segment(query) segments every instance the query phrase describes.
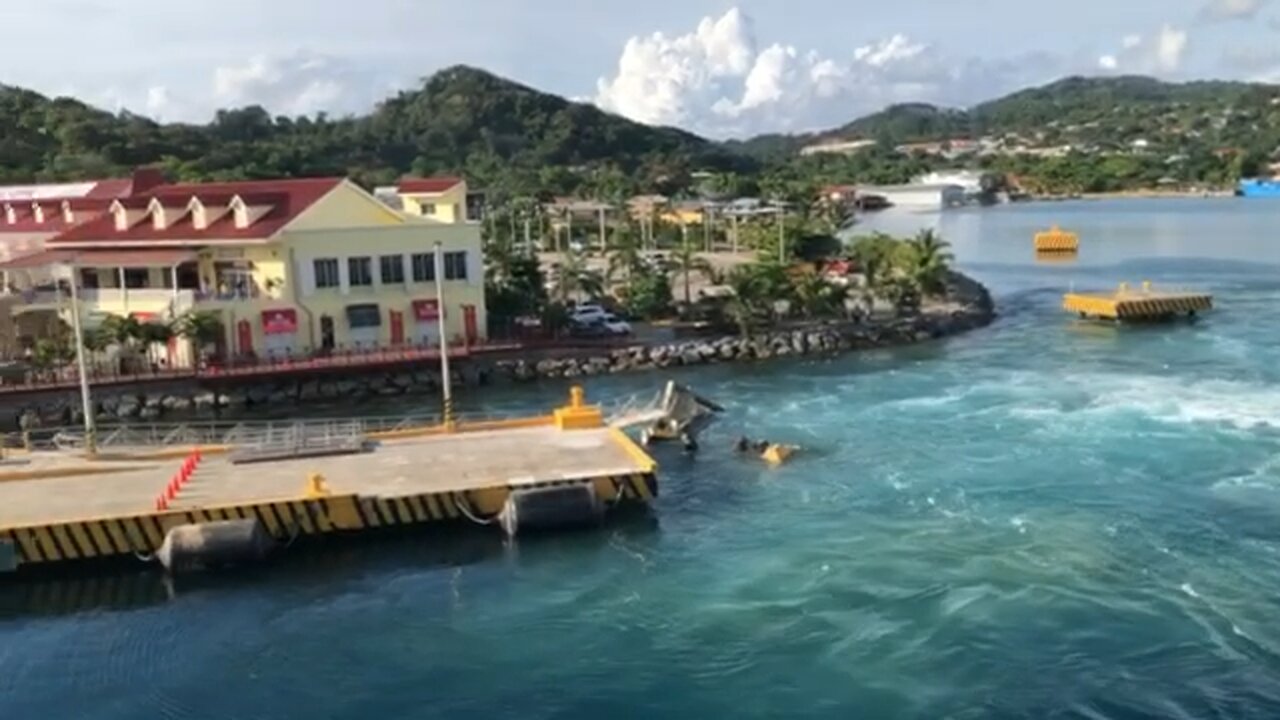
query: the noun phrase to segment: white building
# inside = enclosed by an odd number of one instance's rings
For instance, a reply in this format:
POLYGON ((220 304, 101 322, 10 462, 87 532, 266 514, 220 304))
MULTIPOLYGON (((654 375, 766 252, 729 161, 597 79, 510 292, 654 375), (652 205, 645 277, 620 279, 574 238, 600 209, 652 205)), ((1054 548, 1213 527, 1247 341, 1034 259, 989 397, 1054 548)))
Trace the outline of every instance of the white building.
POLYGON ((802 147, 798 154, 805 156, 828 153, 833 154, 853 154, 876 144, 875 140, 862 139, 860 140, 838 141, 825 142, 802 147))
POLYGON ((943 170, 928 173, 914 179, 912 184, 921 185, 959 185, 967 194, 976 195, 982 191, 982 181, 983 173, 972 170, 943 170))
POLYGON ((966 192, 962 186, 953 184, 913 184, 904 185, 880 186, 859 186, 859 196, 879 196, 895 207, 916 210, 937 210, 966 204, 966 192))

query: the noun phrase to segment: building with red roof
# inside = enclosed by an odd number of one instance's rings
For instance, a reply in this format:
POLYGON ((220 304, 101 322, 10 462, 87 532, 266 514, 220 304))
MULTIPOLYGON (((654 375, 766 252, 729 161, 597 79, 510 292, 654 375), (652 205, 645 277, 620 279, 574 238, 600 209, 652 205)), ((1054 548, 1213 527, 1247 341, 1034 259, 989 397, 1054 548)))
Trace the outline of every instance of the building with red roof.
POLYGON ((469 191, 467 183, 463 178, 455 176, 434 176, 423 178, 408 177, 400 180, 396 185, 377 188, 374 194, 390 206, 410 216, 445 223, 462 223, 479 221, 482 194, 469 191))
POLYGON ((85 222, 105 212, 113 201, 130 195, 137 179, 140 188, 145 189, 148 181, 159 177, 143 169, 136 178, 100 180, 70 183, 11 186, 0 186, 0 262, 42 251, 45 241, 80 223, 85 222))
MULTIPOLYGON (((439 343, 442 331, 466 343, 483 339, 486 324, 479 226, 472 223, 444 223, 396 212, 345 178, 310 178, 187 184, 133 181, 129 193, 93 198, 95 212, 62 224, 57 233, 43 240, 43 250, 9 259, 0 266, 26 300, 17 312, 53 312, 68 317, 70 282, 74 280, 88 325, 108 315, 131 316, 147 322, 172 322, 192 311, 210 312, 220 318, 226 334, 217 344, 224 355, 261 357, 311 354, 319 351, 439 343), (438 243, 442 247, 446 305, 442 314, 435 303, 437 275, 433 250, 438 243), (50 270, 62 279, 54 287, 42 287, 37 279, 50 270)), ((192 362, 195 353, 170 349, 170 362, 192 362)), ((64 201, 72 211, 90 198, 64 201)))

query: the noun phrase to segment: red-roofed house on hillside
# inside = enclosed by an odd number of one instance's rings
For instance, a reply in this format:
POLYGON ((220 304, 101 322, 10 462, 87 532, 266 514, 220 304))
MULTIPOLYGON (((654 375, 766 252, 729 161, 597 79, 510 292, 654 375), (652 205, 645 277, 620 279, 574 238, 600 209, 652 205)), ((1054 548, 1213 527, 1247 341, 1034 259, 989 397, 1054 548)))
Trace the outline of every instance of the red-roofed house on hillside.
MULTIPOLYGON (((69 280, 74 278, 89 326, 107 315, 132 316, 144 321, 172 322, 190 311, 207 311, 220 317, 225 333, 219 344, 223 355, 261 357, 306 354, 316 351, 440 343, 441 313, 435 308, 436 282, 433 249, 438 242, 444 251, 445 331, 458 340, 475 342, 483 338, 486 323, 479 229, 477 225, 430 222, 397 213, 348 180, 338 177, 194 184, 162 184, 112 200, 105 211, 46 240, 44 253, 0 264, 11 277, 39 267, 58 267, 62 288, 33 296, 24 309, 69 315, 69 280)), ((191 352, 170 353, 172 363, 188 363, 191 352)))
POLYGON ((466 181, 462 177, 448 176, 436 176, 423 178, 404 178, 397 185, 377 188, 374 194, 390 206, 410 216, 451 224, 478 221, 480 195, 469 191, 466 181))

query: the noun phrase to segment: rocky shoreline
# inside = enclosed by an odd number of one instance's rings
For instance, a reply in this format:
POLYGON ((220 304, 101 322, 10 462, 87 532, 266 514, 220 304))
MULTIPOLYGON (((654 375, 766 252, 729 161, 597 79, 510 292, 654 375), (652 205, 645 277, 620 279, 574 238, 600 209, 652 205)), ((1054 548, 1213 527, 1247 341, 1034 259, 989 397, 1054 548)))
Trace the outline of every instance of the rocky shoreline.
POLYGON ((731 336, 650 346, 638 346, 614 350, 608 353, 583 357, 550 358, 537 361, 515 360, 498 362, 495 367, 498 377, 518 382, 552 378, 575 378, 679 367, 734 362, 762 361, 776 358, 836 354, 850 351, 901 346, 949 336, 988 324, 993 318, 961 311, 943 315, 932 314, 897 320, 886 325, 832 324, 769 332, 746 338, 731 336))
MULTIPOLYGON (((457 385, 480 385, 498 382, 530 382, 545 379, 577 378, 733 362, 753 362, 786 357, 832 355, 850 351, 901 346, 954 335, 989 324, 995 317, 994 305, 986 288, 962 274, 953 273, 948 284, 947 301, 916 315, 865 322, 834 322, 812 323, 746 337, 730 336, 647 345, 537 359, 502 360, 485 364, 471 363, 458 369, 453 380, 457 385)), ((355 401, 372 398, 438 392, 441 378, 435 368, 427 368, 328 378, 291 379, 215 389, 189 384, 141 392, 136 388, 100 389, 94 395, 99 422, 215 417, 225 412, 239 414, 250 408, 264 408, 275 414, 282 408, 318 402, 355 401)), ((80 423, 80 403, 78 394, 63 393, 10 407, 0 417, 15 430, 22 415, 33 414, 45 428, 80 423)))

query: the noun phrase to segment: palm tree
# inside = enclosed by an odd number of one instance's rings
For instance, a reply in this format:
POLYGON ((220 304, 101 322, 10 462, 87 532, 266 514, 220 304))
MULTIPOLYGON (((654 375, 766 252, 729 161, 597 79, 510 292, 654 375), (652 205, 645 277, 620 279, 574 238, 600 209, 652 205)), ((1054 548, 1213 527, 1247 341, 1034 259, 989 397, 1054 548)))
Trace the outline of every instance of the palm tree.
POLYGON ((683 287, 683 303, 686 310, 692 305, 691 291, 691 274, 696 273, 707 279, 711 279, 714 272, 712 265, 704 258, 700 257, 695 249, 690 243, 686 242, 671 256, 670 262, 672 270, 681 276, 683 287))
POLYGON ((924 229, 908 242, 916 252, 914 275, 923 290, 930 293, 936 293, 943 289, 946 275, 950 264, 954 259, 949 243, 942 239, 932 229, 924 229))
POLYGON ((629 226, 623 226, 616 231, 608 250, 608 265, 605 276, 607 283, 611 285, 618 281, 620 275, 623 282, 629 282, 633 275, 643 269, 643 257, 638 244, 629 226))
POLYGON ((816 272, 807 271, 792 278, 792 289, 802 313, 806 319, 810 319, 817 315, 827 314, 833 310, 838 301, 842 301, 843 297, 837 292, 838 288, 826 280, 823 276, 816 272))
POLYGON ((513 268, 518 256, 513 247, 513 243, 507 239, 490 241, 484 249, 484 254, 487 278, 490 282, 499 285, 507 283, 513 275, 513 268))
POLYGON ((190 311, 182 316, 176 323, 176 329, 178 334, 191 340, 196 346, 197 352, 205 352, 212 345, 216 345, 225 338, 225 331, 220 313, 208 311, 190 311))
POLYGON ((842 201, 825 198, 818 205, 818 222, 813 223, 816 230, 822 234, 834 236, 850 224, 854 217, 848 205, 842 201))
POLYGON ((868 290, 873 290, 885 280, 893 271, 893 257, 900 243, 889 235, 882 233, 872 233, 874 234, 857 239, 849 249, 849 257, 858 267, 864 277, 868 290))
POLYGON ((745 339, 750 339, 751 327, 764 295, 763 287, 759 276, 750 265, 742 265, 734 268, 729 272, 726 280, 733 293, 728 302, 726 309, 737 325, 741 336, 745 339))
POLYGON ((557 295, 562 302, 566 302, 573 296, 598 297, 604 293, 604 280, 598 272, 589 269, 585 255, 579 252, 570 251, 566 254, 564 263, 559 266, 556 282, 557 295))
POLYGON ((87 328, 82 331, 82 338, 83 348, 95 356, 105 351, 112 341, 108 334, 102 331, 101 327, 96 328, 87 328))
POLYGON ((98 332, 102 333, 110 342, 118 345, 122 348, 131 348, 141 335, 141 325, 137 319, 131 316, 109 315, 104 319, 99 327, 98 332))

